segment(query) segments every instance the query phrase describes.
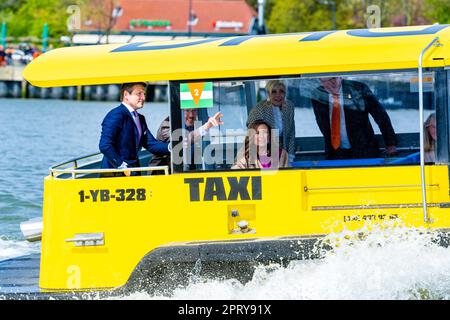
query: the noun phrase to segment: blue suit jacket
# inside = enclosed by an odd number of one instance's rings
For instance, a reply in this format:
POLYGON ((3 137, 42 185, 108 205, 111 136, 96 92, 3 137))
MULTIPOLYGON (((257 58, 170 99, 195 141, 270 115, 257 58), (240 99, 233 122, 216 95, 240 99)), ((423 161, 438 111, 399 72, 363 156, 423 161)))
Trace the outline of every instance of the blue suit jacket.
POLYGON ((168 143, 157 141, 148 129, 144 116, 139 114, 141 124, 143 133, 140 140, 138 140, 138 130, 134 121, 133 117, 127 108, 122 104, 111 110, 105 117, 102 123, 102 130, 99 145, 99 149, 104 155, 102 163, 102 168, 117 168, 125 161, 130 167, 140 167, 138 154, 142 147, 146 149, 151 153, 160 155, 169 154, 168 147, 168 143))

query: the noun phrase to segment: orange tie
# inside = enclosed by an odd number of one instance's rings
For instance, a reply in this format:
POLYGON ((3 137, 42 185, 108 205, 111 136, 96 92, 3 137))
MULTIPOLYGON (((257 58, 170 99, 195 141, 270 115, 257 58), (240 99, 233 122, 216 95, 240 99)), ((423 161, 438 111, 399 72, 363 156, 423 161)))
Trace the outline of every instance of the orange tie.
POLYGON ((334 149, 338 149, 340 145, 340 111, 339 94, 333 94, 333 105, 331 127, 331 143, 334 149))

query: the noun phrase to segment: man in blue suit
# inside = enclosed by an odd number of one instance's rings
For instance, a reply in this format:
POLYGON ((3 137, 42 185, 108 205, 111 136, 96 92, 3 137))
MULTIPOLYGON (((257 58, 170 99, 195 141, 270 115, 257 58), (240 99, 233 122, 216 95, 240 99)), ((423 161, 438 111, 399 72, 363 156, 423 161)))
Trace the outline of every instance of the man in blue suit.
MULTIPOLYGON (((146 98, 146 83, 126 83, 121 86, 121 97, 122 103, 117 107, 111 110, 105 117, 102 123, 102 130, 99 145, 99 149, 104 155, 101 168, 115 168, 124 169, 132 167, 140 167, 138 154, 142 147, 143 147, 153 154, 161 155, 170 154, 170 143, 157 141, 148 129, 144 116, 138 113, 137 110, 143 108, 146 98)), ((101 176, 123 176, 121 172, 113 174, 104 174, 101 176)), ((125 171, 125 175, 130 175, 129 171, 125 171)), ((132 175, 138 175, 141 173, 137 172, 132 175)))

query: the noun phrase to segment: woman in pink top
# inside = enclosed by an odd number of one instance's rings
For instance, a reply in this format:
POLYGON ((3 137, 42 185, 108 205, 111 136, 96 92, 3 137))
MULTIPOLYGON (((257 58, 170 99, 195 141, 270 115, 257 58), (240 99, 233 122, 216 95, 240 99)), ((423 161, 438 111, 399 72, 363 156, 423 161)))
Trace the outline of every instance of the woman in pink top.
POLYGON ((257 120, 249 124, 248 133, 245 139, 243 148, 238 153, 236 162, 232 167, 232 169, 262 168, 264 169, 268 168, 275 169, 281 167, 288 167, 288 154, 284 149, 276 148, 274 153, 271 142, 277 140, 271 138, 271 127, 264 121, 257 120))

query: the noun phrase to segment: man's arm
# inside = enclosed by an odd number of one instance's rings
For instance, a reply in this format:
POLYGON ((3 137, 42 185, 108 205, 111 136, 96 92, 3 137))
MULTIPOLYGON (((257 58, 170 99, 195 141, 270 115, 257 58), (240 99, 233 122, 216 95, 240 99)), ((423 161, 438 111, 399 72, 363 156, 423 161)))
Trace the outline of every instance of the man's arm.
POLYGON ((379 127, 384 139, 387 153, 392 153, 396 152, 397 138, 389 117, 383 106, 379 102, 375 96, 367 86, 363 84, 363 96, 365 100, 366 107, 368 111, 372 116, 379 127))
POLYGON ((201 137, 205 136, 212 127, 215 127, 219 125, 223 125, 225 123, 220 120, 220 118, 224 115, 220 113, 222 112, 217 112, 214 116, 210 117, 209 118, 207 122, 200 127, 195 130, 191 131, 187 136, 187 142, 191 144, 195 142, 201 137))
POLYGON ((155 138, 152 134, 148 128, 144 134, 143 141, 143 147, 153 154, 161 155, 170 154, 169 143, 163 142, 160 141, 155 139, 155 138))
POLYGON ((102 123, 102 130, 100 139, 99 144, 99 148, 109 162, 116 168, 122 165, 123 161, 115 147, 118 137, 120 131, 122 127, 122 117, 120 113, 115 112, 111 112, 107 114, 102 123))
MULTIPOLYGON (((327 105, 323 106, 323 103, 318 100, 319 90, 320 89, 315 89, 312 94, 311 97, 311 102, 316 120, 317 126, 318 124, 319 129, 324 137, 324 139, 327 135, 327 131, 324 123, 327 123, 322 118, 321 112, 321 108, 326 108, 329 106, 327 105)), ((326 114, 328 111, 327 109, 326 114)))

